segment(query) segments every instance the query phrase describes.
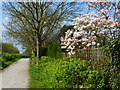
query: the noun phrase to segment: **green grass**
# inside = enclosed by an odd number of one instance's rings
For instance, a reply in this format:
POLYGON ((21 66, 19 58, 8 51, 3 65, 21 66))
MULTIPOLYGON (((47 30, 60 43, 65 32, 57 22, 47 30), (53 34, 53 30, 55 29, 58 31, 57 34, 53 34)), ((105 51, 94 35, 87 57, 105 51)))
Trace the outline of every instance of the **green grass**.
POLYGON ((30 75, 30 79, 29 88, 44 88, 45 87, 43 83, 41 81, 33 79, 35 78, 33 77, 39 76, 39 73, 35 72, 31 72, 34 71, 35 71, 36 68, 31 64, 31 61, 30 63, 30 70, 29 68, 30 75))
POLYGON ((44 84, 42 82, 35 80, 31 80, 30 83, 29 88, 44 88, 44 84))

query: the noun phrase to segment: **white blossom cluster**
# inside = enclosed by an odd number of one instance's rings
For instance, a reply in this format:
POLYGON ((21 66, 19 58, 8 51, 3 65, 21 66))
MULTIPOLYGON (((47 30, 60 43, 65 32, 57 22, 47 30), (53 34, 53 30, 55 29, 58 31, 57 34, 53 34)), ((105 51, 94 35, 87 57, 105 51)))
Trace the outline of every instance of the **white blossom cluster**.
POLYGON ((85 49, 89 47, 98 46, 101 44, 98 42, 98 38, 103 37, 105 37, 109 32, 109 30, 114 29, 114 31, 117 31, 117 29, 120 25, 117 19, 115 20, 113 20, 113 18, 108 16, 108 10, 101 9, 99 13, 97 14, 96 14, 93 12, 89 14, 83 14, 79 17, 77 17, 77 18, 73 20, 75 25, 73 30, 68 30, 65 34, 65 38, 61 37, 61 44, 63 45, 62 48, 66 48, 68 52, 69 55, 75 54, 75 50, 79 48, 83 48, 85 49))

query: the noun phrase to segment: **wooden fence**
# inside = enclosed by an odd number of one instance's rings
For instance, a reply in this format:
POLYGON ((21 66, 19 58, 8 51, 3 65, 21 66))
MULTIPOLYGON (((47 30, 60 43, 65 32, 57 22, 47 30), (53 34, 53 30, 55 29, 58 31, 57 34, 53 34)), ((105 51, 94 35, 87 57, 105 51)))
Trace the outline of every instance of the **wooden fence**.
MULTIPOLYGON (((92 60, 91 67, 92 65, 92 68, 96 70, 96 68, 102 69, 101 70, 106 68, 105 65, 107 65, 108 61, 107 58, 103 53, 101 48, 91 48, 89 49, 81 49, 77 50, 75 55, 71 56, 75 58, 80 58, 82 60, 92 60)), ((67 53, 63 53, 63 54, 65 57, 69 55, 67 53)))
MULTIPOLYGON (((103 56, 102 49, 100 48, 91 48, 87 49, 79 49, 77 50, 75 55, 71 56, 75 58, 80 58, 86 60, 99 60, 103 59, 104 55, 103 56)), ((65 56, 68 56, 68 54, 66 53, 62 54, 65 56)))

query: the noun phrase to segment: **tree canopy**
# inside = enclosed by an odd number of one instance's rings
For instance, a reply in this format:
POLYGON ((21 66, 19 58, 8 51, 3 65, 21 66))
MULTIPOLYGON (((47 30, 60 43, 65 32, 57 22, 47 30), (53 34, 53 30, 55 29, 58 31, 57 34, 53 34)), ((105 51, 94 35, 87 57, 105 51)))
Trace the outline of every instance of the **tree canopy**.
POLYGON ((77 11, 77 9, 80 13, 80 9, 78 9, 78 7, 75 2, 25 2, 27 3, 21 2, 8 2, 3 4, 4 13, 9 16, 9 21, 5 26, 7 30, 7 34, 5 35, 9 35, 9 36, 14 38, 15 39, 20 43, 26 47, 28 48, 28 47, 32 49, 35 53, 37 50, 37 57, 40 57, 40 48, 44 43, 45 41, 50 39, 55 33, 59 32, 60 29, 58 28, 61 28, 61 22, 67 20, 71 20, 71 19, 79 14, 77 11))
POLYGON ((18 48, 14 47, 12 43, 1 43, 2 48, 2 52, 11 53, 19 53, 19 52, 18 48))

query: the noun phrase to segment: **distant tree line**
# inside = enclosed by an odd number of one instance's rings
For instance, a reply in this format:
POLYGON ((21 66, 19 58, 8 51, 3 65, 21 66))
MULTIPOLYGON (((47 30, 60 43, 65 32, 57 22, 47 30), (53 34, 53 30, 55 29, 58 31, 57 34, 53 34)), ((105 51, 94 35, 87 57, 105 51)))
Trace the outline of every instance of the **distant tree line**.
POLYGON ((19 53, 19 52, 18 48, 14 47, 15 46, 11 43, 0 43, 1 48, 0 46, 2 52, 11 53, 19 53))

